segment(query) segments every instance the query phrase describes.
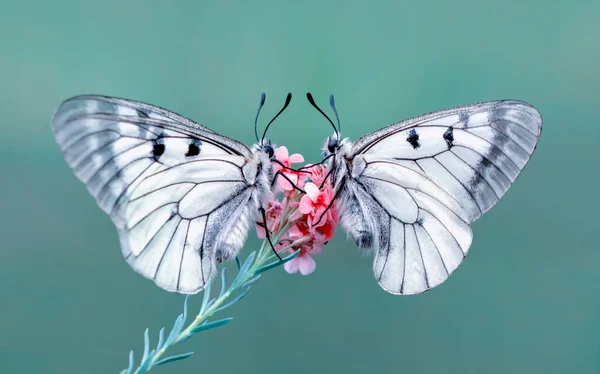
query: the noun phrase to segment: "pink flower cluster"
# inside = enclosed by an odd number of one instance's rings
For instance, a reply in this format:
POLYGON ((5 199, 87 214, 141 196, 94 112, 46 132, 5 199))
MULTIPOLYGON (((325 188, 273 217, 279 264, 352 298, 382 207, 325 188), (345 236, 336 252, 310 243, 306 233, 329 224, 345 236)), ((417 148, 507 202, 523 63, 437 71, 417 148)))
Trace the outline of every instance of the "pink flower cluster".
MULTIPOLYGON (((279 237, 279 241, 274 244, 276 251, 288 247, 287 251, 293 252, 300 250, 298 256, 284 264, 285 270, 289 273, 295 273, 299 271, 302 275, 307 275, 315 271, 316 265, 312 255, 321 252, 323 245, 331 239, 339 222, 339 216, 335 205, 332 187, 329 181, 325 179, 327 175, 327 169, 321 165, 308 165, 296 170, 292 170, 292 164, 304 162, 303 156, 299 154, 289 155, 287 147, 283 146, 275 150, 276 159, 283 165, 274 164, 275 172, 281 174, 277 176, 277 184, 276 197, 268 203, 266 214, 267 226, 271 237, 279 237)), ((266 237, 264 228, 257 225, 257 234, 262 240, 266 237)))

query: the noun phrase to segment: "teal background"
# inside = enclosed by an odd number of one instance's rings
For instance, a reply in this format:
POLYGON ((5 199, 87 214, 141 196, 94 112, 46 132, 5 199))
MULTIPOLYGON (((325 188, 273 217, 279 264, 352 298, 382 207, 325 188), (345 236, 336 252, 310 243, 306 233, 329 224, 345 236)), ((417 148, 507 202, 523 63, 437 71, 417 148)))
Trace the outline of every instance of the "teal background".
MULTIPOLYGON (((464 264, 445 284, 420 296, 402 297, 385 294, 373 279, 371 262, 340 232, 317 258, 317 271, 309 276, 289 275, 281 270, 267 273, 244 300, 221 315, 236 317, 232 324, 188 340, 178 352, 195 350, 193 358, 156 369, 156 373, 600 373, 600 251, 597 243, 599 199, 600 94, 599 1, 502 1, 218 1, 133 1, 3 1, 0 7, 0 174, 0 373, 116 373, 127 365, 128 350, 141 351, 143 330, 149 326, 154 343, 159 327, 171 324, 181 308, 183 297, 163 291, 130 270, 121 255, 115 229, 65 163, 50 131, 50 115, 62 100, 79 93, 97 93, 145 101, 168 108, 248 144, 253 142, 252 124, 261 92, 268 93, 261 126, 278 110, 288 91, 295 95, 289 108, 272 127, 270 137, 313 162, 319 161, 319 148, 331 129, 303 97, 310 90, 324 107, 329 93, 335 94, 345 136, 354 138, 404 118, 460 104, 503 98, 523 99, 538 107, 544 118, 543 137, 529 165, 502 201, 474 225, 474 243, 464 264)), ((259 244, 253 234, 245 253, 259 244)), ((191 299, 192 308, 198 308, 199 296, 191 299)))

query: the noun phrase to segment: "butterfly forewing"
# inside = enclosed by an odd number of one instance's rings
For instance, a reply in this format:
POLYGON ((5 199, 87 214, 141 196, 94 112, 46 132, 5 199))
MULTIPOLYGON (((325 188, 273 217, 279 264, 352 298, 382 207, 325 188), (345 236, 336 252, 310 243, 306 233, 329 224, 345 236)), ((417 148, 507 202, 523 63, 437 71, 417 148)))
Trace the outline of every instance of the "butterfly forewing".
POLYGON ((459 200, 469 215, 472 222, 492 207, 504 194, 528 162, 536 146, 541 133, 542 121, 538 111, 528 104, 520 101, 494 101, 458 107, 425 115, 397 123, 363 137, 353 144, 352 154, 371 154, 392 159, 427 175, 459 200))
POLYGON ((53 124, 56 139, 62 150, 67 162, 97 201, 100 207, 111 217, 118 229, 123 254, 132 268, 165 289, 185 293, 199 292, 215 273, 215 258, 238 252, 242 245, 261 199, 257 188, 252 188, 258 175, 257 164, 250 149, 241 143, 220 135, 182 116, 148 104, 121 99, 99 96, 78 96, 64 102, 55 113, 53 124))
POLYGON ((461 263, 469 248, 472 240, 470 224, 488 210, 501 198, 516 179, 529 160, 541 135, 542 119, 537 110, 528 104, 518 101, 495 101, 458 107, 425 115, 397 123, 362 137, 334 164, 334 173, 347 167, 346 174, 338 185, 341 190, 341 210, 342 224, 360 247, 375 247, 374 274, 382 288, 394 294, 413 294, 425 291, 442 283, 461 263))

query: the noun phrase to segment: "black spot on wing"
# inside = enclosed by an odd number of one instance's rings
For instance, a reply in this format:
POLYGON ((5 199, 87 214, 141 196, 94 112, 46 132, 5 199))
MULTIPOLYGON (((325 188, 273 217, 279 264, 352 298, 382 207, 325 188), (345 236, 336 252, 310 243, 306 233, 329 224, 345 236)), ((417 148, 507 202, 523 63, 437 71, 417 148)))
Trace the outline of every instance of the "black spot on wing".
POLYGON ((153 141, 153 146, 152 153, 155 160, 157 160, 163 155, 165 151, 165 147, 163 138, 159 137, 153 141))
POLYGON ((443 138, 446 142, 448 149, 449 149, 452 147, 454 139, 453 132, 453 128, 451 127, 444 132, 443 137, 443 138))
POLYGON ((187 157, 196 156, 200 154, 200 151, 201 143, 199 140, 195 139, 189 144, 187 153, 184 155, 187 157))
POLYGON ((416 130, 414 128, 409 131, 407 139, 406 139, 409 144, 414 148, 412 149, 416 149, 420 147, 419 138, 419 136, 416 130))

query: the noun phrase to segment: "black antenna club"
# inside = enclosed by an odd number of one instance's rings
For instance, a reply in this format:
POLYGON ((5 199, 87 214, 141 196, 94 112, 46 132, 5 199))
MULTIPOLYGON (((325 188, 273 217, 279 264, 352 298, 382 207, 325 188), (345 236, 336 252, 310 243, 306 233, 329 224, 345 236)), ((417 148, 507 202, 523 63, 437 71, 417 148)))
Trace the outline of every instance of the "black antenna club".
POLYGON ((292 98, 292 94, 290 93, 288 93, 284 106, 282 108, 273 118, 268 124, 265 129, 263 135, 261 139, 261 145, 266 135, 268 129, 275 119, 287 108, 290 103, 292 98))
POLYGON ((315 102, 311 93, 307 93, 306 95, 308 100, 312 106, 316 109, 326 118, 333 128, 333 129, 339 139, 339 131, 329 117, 319 108, 315 102))
POLYGON ((266 94, 263 92, 261 95, 261 99, 257 113, 255 119, 254 126, 254 130, 257 143, 259 140, 258 136, 257 123, 259 115, 263 106, 264 106, 266 99, 266 94))

